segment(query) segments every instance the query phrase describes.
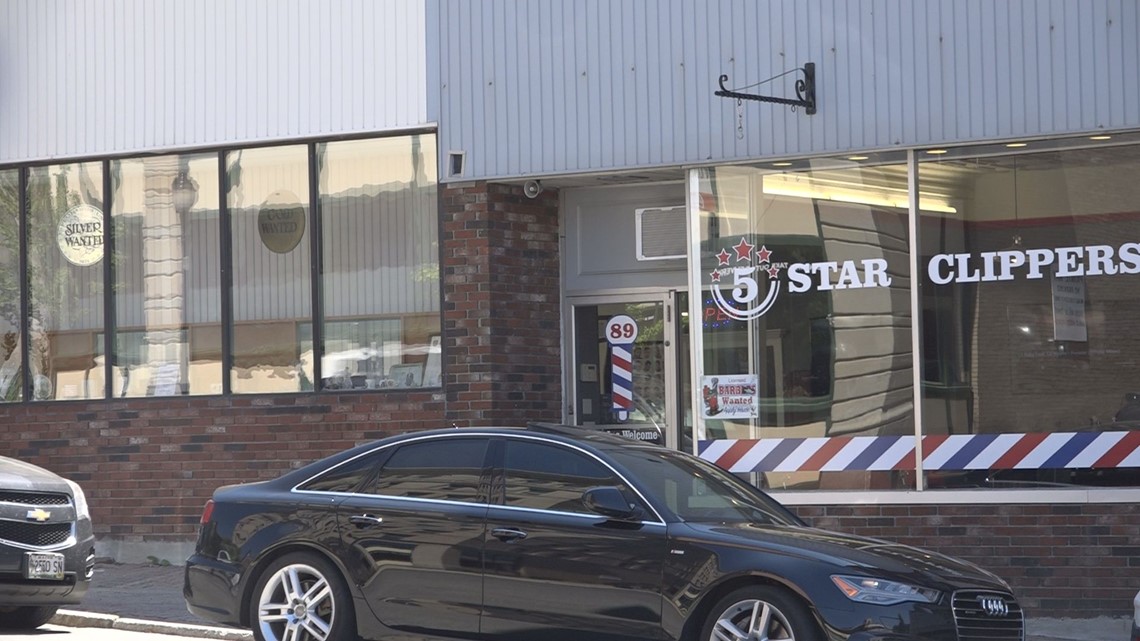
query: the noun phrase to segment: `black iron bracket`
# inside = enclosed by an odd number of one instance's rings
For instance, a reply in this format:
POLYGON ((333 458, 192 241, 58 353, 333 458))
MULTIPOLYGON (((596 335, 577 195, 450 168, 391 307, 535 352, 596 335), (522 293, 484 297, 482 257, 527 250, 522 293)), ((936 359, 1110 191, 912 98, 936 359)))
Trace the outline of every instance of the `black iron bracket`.
POLYGON ((720 90, 715 92, 715 96, 744 100, 748 100, 787 105, 794 107, 803 107, 807 115, 814 115, 816 111, 815 76, 815 63, 807 62, 803 67, 750 86, 756 86, 773 80, 789 73, 799 72, 803 74, 803 78, 798 78, 795 83, 797 99, 743 93, 726 87, 725 83, 729 80, 727 75, 721 75, 719 79, 720 90))

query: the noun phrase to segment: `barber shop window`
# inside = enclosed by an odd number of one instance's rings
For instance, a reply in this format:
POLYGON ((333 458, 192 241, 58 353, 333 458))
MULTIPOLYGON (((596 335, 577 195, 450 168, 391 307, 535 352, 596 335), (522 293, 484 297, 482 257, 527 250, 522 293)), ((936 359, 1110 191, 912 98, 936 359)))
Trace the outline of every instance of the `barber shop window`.
POLYGON ((926 474, 928 487, 981 487, 1004 488, 1140 485, 1140 473, 1118 454, 1140 428, 1140 339, 1136 330, 1140 312, 1140 165, 1140 144, 1124 144, 1122 136, 1063 141, 1072 148, 1046 148, 1045 142, 1025 143, 1015 155, 1003 146, 922 156, 919 184, 937 184, 956 204, 954 212, 921 211, 922 297, 924 327, 923 420, 926 434, 933 436, 973 435, 970 445, 958 451, 953 461, 930 460, 926 474))
POLYGON ((771 163, 749 167, 720 167, 698 172, 703 370, 697 381, 702 429, 697 435, 707 452, 724 451, 726 456, 709 455, 761 486, 778 489, 885 489, 914 487, 913 473, 862 466, 820 466, 821 456, 845 445, 848 437, 914 438, 914 418, 912 394, 908 248, 908 172, 901 152, 858 157, 771 163))

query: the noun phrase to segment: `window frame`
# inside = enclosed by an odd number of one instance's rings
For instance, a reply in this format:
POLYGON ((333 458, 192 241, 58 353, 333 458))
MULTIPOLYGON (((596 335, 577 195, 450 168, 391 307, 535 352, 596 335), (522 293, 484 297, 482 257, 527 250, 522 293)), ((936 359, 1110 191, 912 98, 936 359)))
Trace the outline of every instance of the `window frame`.
POLYGON ((574 451, 596 461, 612 473, 639 502, 645 513, 640 523, 644 525, 667 525, 668 521, 662 515, 655 504, 649 500, 641 488, 616 466, 598 454, 576 444, 529 434, 499 434, 492 442, 489 452, 492 456, 491 496, 490 507, 498 509, 517 512, 565 516, 590 520, 605 519, 603 515, 584 512, 573 512, 506 505, 505 500, 505 473, 504 462, 506 442, 512 440, 525 440, 563 448, 574 451))

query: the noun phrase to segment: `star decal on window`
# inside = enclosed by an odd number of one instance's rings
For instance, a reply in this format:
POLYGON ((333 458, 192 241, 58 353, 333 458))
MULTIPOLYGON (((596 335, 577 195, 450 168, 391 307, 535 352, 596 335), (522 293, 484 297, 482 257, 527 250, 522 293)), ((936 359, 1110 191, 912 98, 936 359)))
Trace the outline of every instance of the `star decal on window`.
POLYGON ((736 261, 738 262, 746 260, 750 261, 752 252, 756 245, 749 244, 746 239, 742 237, 739 243, 733 247, 736 253, 736 261))

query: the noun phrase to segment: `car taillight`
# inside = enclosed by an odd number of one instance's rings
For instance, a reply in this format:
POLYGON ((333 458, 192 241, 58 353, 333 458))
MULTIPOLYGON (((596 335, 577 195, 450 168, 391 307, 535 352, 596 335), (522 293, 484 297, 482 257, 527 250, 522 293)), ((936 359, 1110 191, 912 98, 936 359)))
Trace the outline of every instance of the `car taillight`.
POLYGON ((211 499, 206 502, 200 520, 200 525, 204 525, 208 523, 211 519, 215 504, 213 500, 211 499))

